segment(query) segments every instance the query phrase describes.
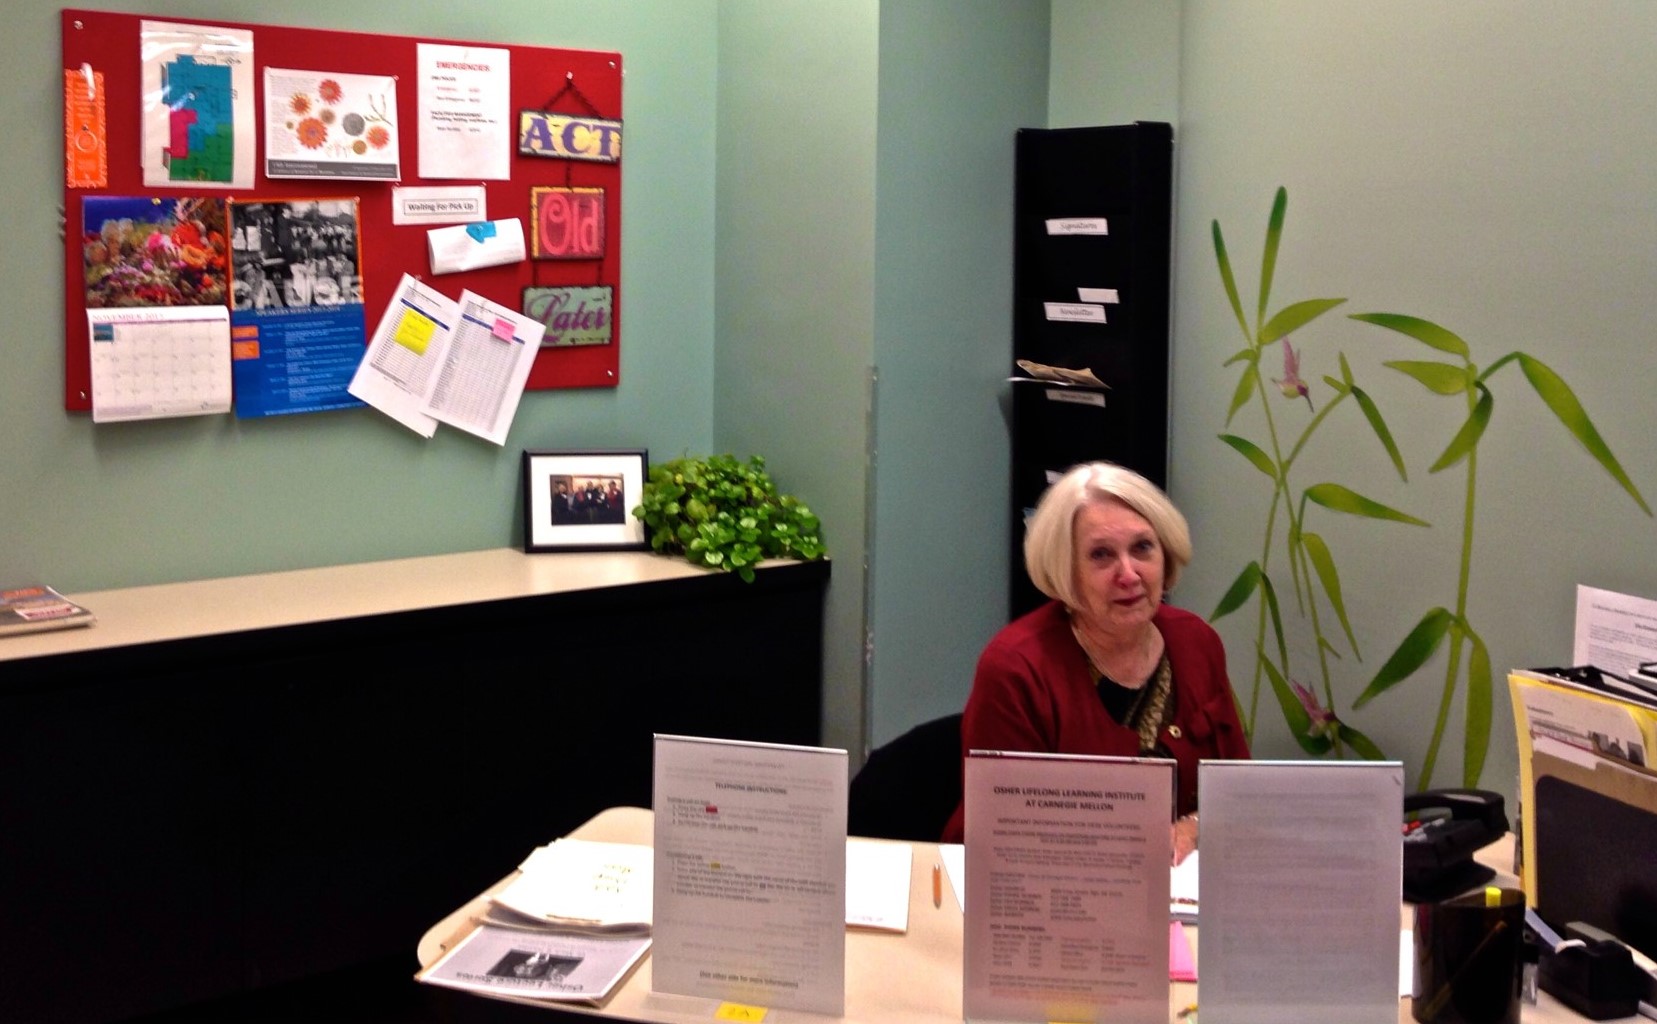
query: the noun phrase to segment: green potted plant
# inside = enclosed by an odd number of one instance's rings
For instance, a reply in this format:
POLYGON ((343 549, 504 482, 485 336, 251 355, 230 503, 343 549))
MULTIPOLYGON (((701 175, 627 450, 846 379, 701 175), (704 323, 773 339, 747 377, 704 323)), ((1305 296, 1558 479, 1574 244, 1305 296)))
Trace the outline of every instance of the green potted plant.
POLYGON ((815 561, 826 556, 819 518, 796 497, 778 492, 758 455, 744 463, 728 453, 701 458, 687 456, 652 466, 634 514, 648 526, 651 547, 660 554, 683 554, 692 564, 736 573, 748 582, 753 582, 755 565, 767 558, 815 561))

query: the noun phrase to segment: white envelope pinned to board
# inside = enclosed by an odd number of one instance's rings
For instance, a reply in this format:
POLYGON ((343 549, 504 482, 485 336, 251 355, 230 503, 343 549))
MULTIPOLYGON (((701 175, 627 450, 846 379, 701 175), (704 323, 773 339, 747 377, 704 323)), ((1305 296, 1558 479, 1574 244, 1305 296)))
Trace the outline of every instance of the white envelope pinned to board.
POLYGON ((522 222, 516 218, 509 218, 428 230, 428 248, 432 274, 440 274, 464 271, 523 261, 526 254, 522 222))

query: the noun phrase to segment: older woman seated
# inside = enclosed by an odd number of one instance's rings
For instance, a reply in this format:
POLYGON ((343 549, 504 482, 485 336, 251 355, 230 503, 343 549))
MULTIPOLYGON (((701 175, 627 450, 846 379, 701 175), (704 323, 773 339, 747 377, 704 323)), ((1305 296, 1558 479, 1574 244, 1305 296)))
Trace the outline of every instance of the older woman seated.
MULTIPOLYGON (((1247 759, 1249 750, 1227 674, 1224 650, 1217 634, 1200 616, 1162 603, 1192 555, 1188 523, 1163 492, 1143 476, 1111 463, 1076 466, 1048 488, 1028 523, 1024 548, 1026 568, 1034 585, 1052 600, 1004 627, 982 651, 962 722, 963 752, 975 749, 1171 758, 1177 762, 1176 821, 1172 823, 1175 863, 1197 847, 1197 763, 1204 758, 1247 759)), ((963 808, 958 808, 944 830, 943 842, 963 839, 963 808)))

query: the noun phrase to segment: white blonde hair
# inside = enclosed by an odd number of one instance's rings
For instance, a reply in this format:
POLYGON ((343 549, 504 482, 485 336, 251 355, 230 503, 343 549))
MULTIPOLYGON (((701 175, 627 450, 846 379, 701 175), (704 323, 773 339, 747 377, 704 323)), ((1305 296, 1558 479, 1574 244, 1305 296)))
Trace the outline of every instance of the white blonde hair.
POLYGON ((1075 563, 1074 522, 1079 511, 1087 504, 1115 500, 1145 518, 1156 534, 1164 555, 1164 591, 1171 590, 1193 554, 1188 523, 1164 492, 1144 476, 1111 462, 1077 464, 1047 488, 1025 525, 1024 554, 1027 573, 1039 591, 1073 609, 1081 602, 1075 588, 1075 563))

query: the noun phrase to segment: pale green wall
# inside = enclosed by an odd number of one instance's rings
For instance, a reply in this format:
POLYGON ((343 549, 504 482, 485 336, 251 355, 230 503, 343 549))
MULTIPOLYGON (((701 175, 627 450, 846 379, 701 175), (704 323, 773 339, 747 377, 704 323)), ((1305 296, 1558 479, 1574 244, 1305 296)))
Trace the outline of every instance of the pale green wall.
MULTIPOLYGON (((1418 775, 1444 679, 1444 658, 1356 713, 1349 703, 1400 639, 1430 606, 1453 604, 1464 470, 1427 473, 1465 411, 1380 366, 1383 360, 1432 358, 1429 349, 1343 318, 1346 312, 1389 310, 1431 318, 1463 336, 1481 367, 1516 349, 1547 362, 1570 383, 1648 501, 1657 498, 1657 447, 1652 446, 1650 286, 1657 270, 1657 67, 1649 58, 1657 6, 1641 0, 1366 3, 1359 0, 1187 0, 1179 6, 1178 164, 1171 491, 1192 520, 1198 555, 1175 599, 1206 614, 1245 561, 1259 557, 1265 495, 1262 476, 1218 440, 1237 371, 1221 364, 1243 344, 1214 270, 1210 221, 1221 220, 1248 309, 1253 309, 1263 231, 1275 188, 1286 185, 1290 200, 1272 307, 1311 297, 1348 297, 1347 305, 1293 336, 1320 407, 1341 351, 1387 415, 1409 465, 1408 485, 1390 476, 1384 457, 1342 408, 1304 454, 1293 475, 1297 489, 1326 478, 1347 483, 1432 522, 1426 531, 1324 515, 1316 520, 1337 556, 1364 662, 1335 662, 1337 709, 1418 775)), ((1496 412, 1482 445, 1468 614, 1487 642, 1499 681, 1491 753, 1482 784, 1512 794, 1516 767, 1511 712, 1501 679, 1507 668, 1567 662, 1577 582, 1657 597, 1657 527, 1554 421, 1511 365, 1495 378, 1496 412)), ((1222 622, 1235 684, 1249 688, 1253 615, 1222 622)), ((1459 697, 1433 783, 1459 783, 1462 727, 1459 697)), ((1298 754, 1276 711, 1262 704, 1259 754, 1298 754)), ((1305 400, 1276 400, 1279 422, 1305 423, 1305 400)), ((1307 630, 1297 627, 1296 676, 1312 675, 1307 630)), ((1261 437, 1257 406, 1241 414, 1231 429, 1261 437)), ((1080 100, 1054 97, 1054 109, 1074 110, 1080 100)))
POLYGON ((445 427, 429 443, 370 409, 240 422, 226 416, 94 427, 88 416, 63 411, 62 279, 58 208, 62 191, 59 5, 23 0, 11 6, 0 47, 11 85, 0 97, 0 123, 6 136, 0 275, 10 297, 0 361, 0 580, 39 578, 71 591, 517 544, 519 452, 525 447, 646 446, 657 456, 708 445, 713 435, 714 260, 716 21, 713 0, 540 0, 464 6, 435 1, 343 6, 321 0, 296 0, 288 5, 172 0, 148 11, 165 15, 622 51, 628 140, 622 245, 621 386, 616 388, 527 394, 504 449, 445 427))
MULTIPOLYGON (((803 0, 722 0, 719 19, 719 138, 715 434, 721 447, 738 455, 763 454, 780 489, 803 497, 823 519, 833 566, 825 619, 824 740, 856 752, 861 736, 866 480, 864 460, 868 369, 872 362, 874 284, 877 3, 873 0, 824 4, 803 0)), ((777 687, 796 685, 795 680, 777 679, 777 687)))
POLYGON ((1180 63, 1179 4, 1170 0, 1051 0, 1052 16, 1048 127, 1125 124, 1140 120, 1173 122, 1177 121, 1180 63))
POLYGON ((878 461, 873 569, 873 740, 881 743, 918 722, 961 709, 981 645, 1006 621, 1008 444, 1002 407, 1010 365, 1013 139, 1016 128, 1040 126, 1045 118, 1048 19, 1045 4, 991 0, 904 0, 881 4, 879 149, 875 345, 879 376, 875 435, 878 461))
POLYGON ((721 5, 715 434, 721 445, 783 459, 778 484, 808 497, 824 516, 835 564, 828 605, 824 739, 859 752, 924 719, 959 710, 979 647, 1005 619, 1006 433, 997 399, 1007 375, 1011 236, 1012 134, 1046 116, 1046 5, 979 0, 913 0, 825 4, 811 0, 729 0, 721 5))

